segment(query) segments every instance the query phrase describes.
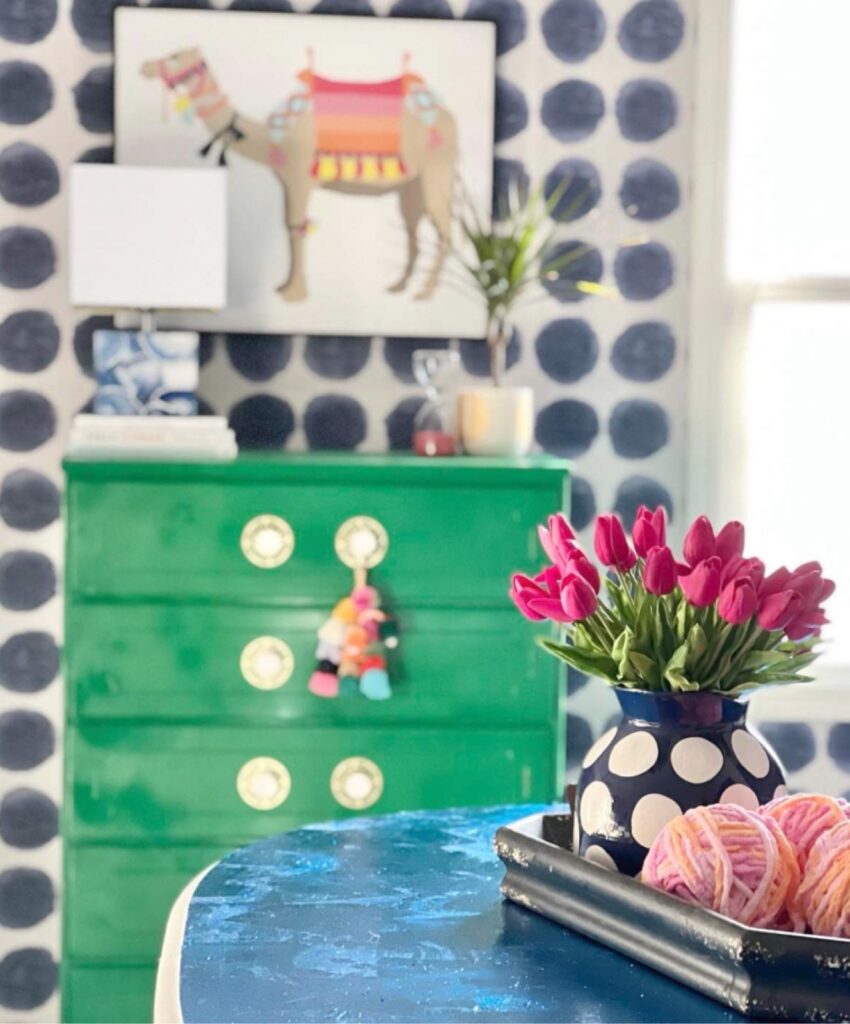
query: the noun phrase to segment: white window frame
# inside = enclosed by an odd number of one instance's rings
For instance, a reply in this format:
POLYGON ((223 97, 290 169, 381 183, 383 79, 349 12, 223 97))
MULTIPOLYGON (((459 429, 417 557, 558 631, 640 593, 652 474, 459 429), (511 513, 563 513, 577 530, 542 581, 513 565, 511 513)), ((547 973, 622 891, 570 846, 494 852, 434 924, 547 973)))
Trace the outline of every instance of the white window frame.
MULTIPOLYGON (((850 279, 797 278, 764 285, 732 282, 726 275, 729 144, 734 0, 714 0, 698 7, 694 99, 694 129, 692 139, 691 288, 687 352, 688 378, 688 409, 686 436, 685 522, 702 513, 719 522, 741 517, 744 501, 745 440, 744 401, 745 356, 752 312, 758 301, 850 301, 850 279)), ((814 683, 771 688, 755 698, 757 717, 789 721, 834 721, 841 707, 850 708, 850 666, 815 666, 817 678, 814 683)))

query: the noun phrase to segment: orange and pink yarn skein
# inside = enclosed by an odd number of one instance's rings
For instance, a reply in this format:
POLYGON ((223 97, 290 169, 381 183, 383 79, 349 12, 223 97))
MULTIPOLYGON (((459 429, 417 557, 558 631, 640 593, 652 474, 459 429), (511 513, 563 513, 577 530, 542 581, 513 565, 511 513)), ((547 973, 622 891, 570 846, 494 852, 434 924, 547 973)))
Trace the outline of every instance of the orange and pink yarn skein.
POLYGON ((779 798, 759 808, 758 813, 775 821, 795 849, 801 873, 805 868, 810 852, 820 837, 834 826, 847 820, 846 802, 825 795, 813 794, 796 794, 779 798))
POLYGON ((793 847, 772 818, 763 818, 736 805, 718 804, 692 809, 670 821, 655 839, 644 864, 641 877, 644 883, 691 903, 717 912, 749 926, 803 931, 805 923, 797 901, 800 873, 793 847))
POLYGON ((800 903, 810 927, 814 934, 850 939, 850 819, 846 819, 822 834, 811 848, 799 894, 800 903))

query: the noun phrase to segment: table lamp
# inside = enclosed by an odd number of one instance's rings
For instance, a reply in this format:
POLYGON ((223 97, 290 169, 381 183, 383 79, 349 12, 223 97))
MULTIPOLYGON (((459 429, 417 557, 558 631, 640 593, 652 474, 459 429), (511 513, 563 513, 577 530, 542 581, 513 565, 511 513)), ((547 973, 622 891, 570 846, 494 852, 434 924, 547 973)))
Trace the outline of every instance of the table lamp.
POLYGON ((134 312, 141 315, 139 330, 96 330, 93 341, 93 359, 98 388, 94 401, 94 412, 119 415, 189 415, 197 412, 198 336, 195 332, 157 332, 154 317, 157 311, 222 309, 226 301, 227 242, 226 171, 222 169, 174 168, 76 164, 70 172, 70 300, 73 305, 111 312, 134 312))

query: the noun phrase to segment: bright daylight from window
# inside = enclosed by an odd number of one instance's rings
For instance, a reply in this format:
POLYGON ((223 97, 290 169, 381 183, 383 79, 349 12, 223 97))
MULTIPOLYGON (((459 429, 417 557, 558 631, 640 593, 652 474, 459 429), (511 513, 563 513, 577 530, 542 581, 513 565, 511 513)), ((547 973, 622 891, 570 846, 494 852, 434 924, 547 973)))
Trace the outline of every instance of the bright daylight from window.
MULTIPOLYGON (((845 122, 850 73, 845 44, 850 32, 850 4, 832 0, 815 0, 806 7, 830 26, 812 47, 801 36, 798 4, 737 3, 734 18, 727 271, 740 298, 751 304, 737 351, 744 354, 745 504, 741 511, 750 529, 751 545, 771 565, 790 559, 820 558, 829 577, 846 579, 850 570, 850 539, 847 528, 848 483, 841 452, 850 435, 850 245, 850 204, 846 201, 850 135, 836 128, 845 122)), ((850 665, 850 587, 839 587, 830 604, 831 627, 824 634, 831 642, 820 663, 826 666, 850 665)))

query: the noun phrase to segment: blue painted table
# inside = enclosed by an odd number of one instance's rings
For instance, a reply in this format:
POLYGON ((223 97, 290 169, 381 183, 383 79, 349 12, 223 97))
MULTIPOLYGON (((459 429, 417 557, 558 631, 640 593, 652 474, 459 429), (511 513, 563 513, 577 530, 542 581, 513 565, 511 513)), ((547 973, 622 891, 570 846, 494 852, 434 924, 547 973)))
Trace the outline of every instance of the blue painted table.
POLYGON ((500 897, 501 866, 490 846, 497 827, 544 808, 526 806, 483 810, 408 813, 311 826, 248 846, 227 856, 202 879, 189 904, 180 965, 180 1001, 185 1022, 468 1021, 609 1021, 706 1022, 742 1020, 738 1015, 669 980, 500 897))

